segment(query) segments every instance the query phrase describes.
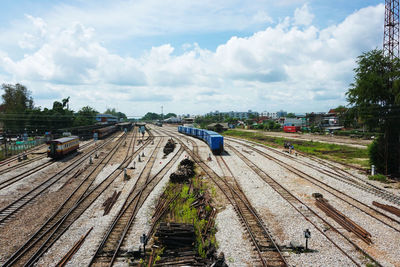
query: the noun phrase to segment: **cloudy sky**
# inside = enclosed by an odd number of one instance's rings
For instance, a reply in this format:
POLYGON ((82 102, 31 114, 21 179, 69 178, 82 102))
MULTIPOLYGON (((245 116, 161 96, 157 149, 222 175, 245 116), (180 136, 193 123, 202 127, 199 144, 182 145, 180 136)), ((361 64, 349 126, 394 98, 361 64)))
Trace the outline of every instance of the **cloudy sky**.
POLYGON ((131 116, 142 116, 148 111, 160 113, 163 105, 164 113, 173 112, 179 114, 203 114, 213 110, 226 111, 277 111, 281 109, 298 113, 326 111, 341 104, 346 104, 345 93, 353 79, 353 70, 356 58, 364 52, 382 47, 384 12, 384 1, 362 0, 308 0, 217 0, 117 0, 111 1, 95 0, 18 0, 3 0, 0 12, 0 83, 23 83, 32 93, 36 106, 51 107, 54 101, 70 96, 70 108, 78 110, 83 106, 89 105, 101 112, 108 108, 114 108, 131 116))

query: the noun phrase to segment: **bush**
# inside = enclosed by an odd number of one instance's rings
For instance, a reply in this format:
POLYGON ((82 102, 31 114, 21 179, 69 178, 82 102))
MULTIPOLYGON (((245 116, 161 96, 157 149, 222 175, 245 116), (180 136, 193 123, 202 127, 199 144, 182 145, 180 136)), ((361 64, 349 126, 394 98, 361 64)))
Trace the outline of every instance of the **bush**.
POLYGON ((377 172, 384 173, 385 169, 384 162, 385 162, 384 155, 384 141, 382 136, 378 136, 369 146, 368 148, 368 152, 370 160, 370 164, 375 166, 377 172))
POLYGON ((385 175, 379 174, 375 174, 377 175, 369 175, 368 178, 369 180, 373 180, 378 181, 384 183, 388 183, 387 177, 385 175))

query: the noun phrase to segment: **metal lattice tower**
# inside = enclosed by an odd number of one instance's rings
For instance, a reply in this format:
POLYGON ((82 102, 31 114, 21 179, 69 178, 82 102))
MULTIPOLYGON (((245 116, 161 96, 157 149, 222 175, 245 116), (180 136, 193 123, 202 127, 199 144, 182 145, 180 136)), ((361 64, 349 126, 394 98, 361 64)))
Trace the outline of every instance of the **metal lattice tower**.
POLYGON ((384 54, 392 59, 399 57, 399 42, 400 38, 399 23, 400 19, 399 18, 399 0, 385 0, 385 13, 384 36, 384 42, 383 46, 384 54))

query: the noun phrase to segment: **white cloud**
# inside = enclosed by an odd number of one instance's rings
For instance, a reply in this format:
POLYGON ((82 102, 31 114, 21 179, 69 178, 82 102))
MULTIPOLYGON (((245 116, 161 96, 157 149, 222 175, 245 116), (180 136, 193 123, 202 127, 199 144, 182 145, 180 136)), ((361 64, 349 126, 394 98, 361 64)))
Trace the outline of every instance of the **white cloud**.
MULTIPOLYGON (((355 58, 363 52, 376 47, 380 43, 381 37, 384 5, 380 5, 359 10, 346 18, 342 23, 321 30, 312 25, 313 15, 306 4, 296 10, 293 18, 285 18, 282 22, 244 38, 233 37, 214 51, 201 48, 198 44, 186 44, 182 53, 178 54, 170 43, 153 47, 141 56, 135 58, 111 52, 99 39, 99 34, 94 28, 87 26, 82 22, 67 23, 64 27, 50 27, 51 23, 43 19, 26 16, 33 23, 40 39, 35 47, 26 47, 34 50, 20 59, 15 59, 0 51, 0 67, 14 80, 23 80, 36 86, 32 89, 38 97, 52 88, 64 96, 71 95, 71 103, 75 101, 76 105, 92 105, 99 110, 114 106, 129 114, 136 113, 142 114, 151 107, 158 107, 159 103, 170 103, 175 112, 189 110, 196 113, 203 113, 211 109, 228 110, 245 110, 249 108, 261 110, 279 108, 276 103, 291 103, 290 110, 309 110, 313 100, 315 106, 326 108, 333 103, 343 104, 344 94, 351 80, 355 58), (40 83, 45 84, 47 88, 41 91, 40 83)), ((261 11, 254 16, 268 22, 268 16, 261 11)))
POLYGON ((307 26, 311 24, 314 18, 314 14, 310 13, 309 9, 307 4, 304 4, 301 8, 297 8, 294 13, 294 24, 297 25, 302 25, 307 26))

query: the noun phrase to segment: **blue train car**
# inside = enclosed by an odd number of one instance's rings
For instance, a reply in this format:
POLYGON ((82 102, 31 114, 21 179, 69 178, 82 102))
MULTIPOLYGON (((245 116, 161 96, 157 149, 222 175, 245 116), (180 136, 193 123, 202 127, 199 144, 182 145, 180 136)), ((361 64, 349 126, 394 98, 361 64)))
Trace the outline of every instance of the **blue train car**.
POLYGON ((186 127, 182 126, 178 126, 178 132, 193 136, 198 138, 206 142, 214 154, 221 154, 223 151, 223 136, 215 132, 196 128, 186 127))

